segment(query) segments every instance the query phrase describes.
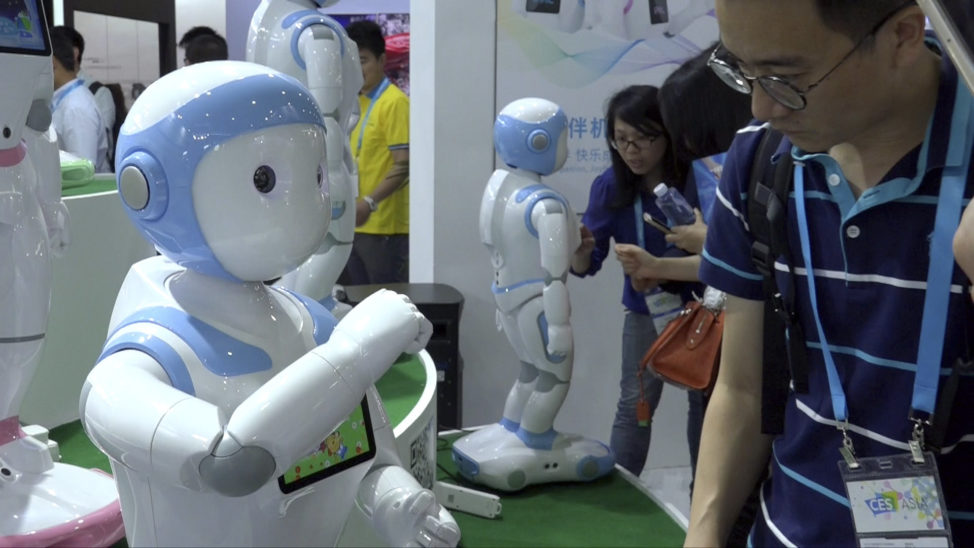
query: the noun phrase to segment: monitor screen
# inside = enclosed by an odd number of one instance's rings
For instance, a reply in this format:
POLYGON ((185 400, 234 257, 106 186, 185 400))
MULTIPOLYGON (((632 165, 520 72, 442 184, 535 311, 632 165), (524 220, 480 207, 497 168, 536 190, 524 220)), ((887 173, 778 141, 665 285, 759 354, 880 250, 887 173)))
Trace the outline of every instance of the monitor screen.
POLYGON ((50 49, 45 20, 42 11, 40 0, 0 0, 0 53, 12 53, 41 55, 46 56, 50 55, 50 49))
POLYGON ((974 2, 970 0, 919 0, 919 4, 923 9, 936 33, 943 43, 944 47, 970 88, 974 91, 974 2))
POLYGON ((344 422, 340 425, 308 455, 290 467, 278 480, 279 489, 285 494, 322 480, 355 465, 372 459, 376 453, 375 439, 366 397, 344 422))

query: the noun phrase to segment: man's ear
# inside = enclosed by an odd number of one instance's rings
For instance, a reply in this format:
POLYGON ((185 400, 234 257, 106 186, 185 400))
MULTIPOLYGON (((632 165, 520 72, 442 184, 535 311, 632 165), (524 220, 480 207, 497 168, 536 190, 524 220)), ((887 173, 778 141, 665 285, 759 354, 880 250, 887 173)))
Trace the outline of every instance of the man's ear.
POLYGON ((926 49, 925 43, 926 31, 926 18, 920 7, 914 5, 903 9, 891 18, 889 24, 892 29, 893 43, 894 48, 892 61, 898 67, 911 66, 926 49))

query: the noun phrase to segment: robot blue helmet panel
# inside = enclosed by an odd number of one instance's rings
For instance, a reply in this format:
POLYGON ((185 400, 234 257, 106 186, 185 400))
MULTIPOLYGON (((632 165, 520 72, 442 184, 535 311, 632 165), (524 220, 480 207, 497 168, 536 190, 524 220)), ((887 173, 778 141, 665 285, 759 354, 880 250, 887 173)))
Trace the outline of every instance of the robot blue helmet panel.
POLYGON ((125 209, 131 220, 159 251, 182 266, 210 275, 237 280, 216 258, 202 231, 194 202, 193 184, 199 164, 208 154, 240 136, 288 124, 315 126, 324 131, 323 119, 307 89, 295 79, 263 66, 235 61, 221 61, 189 66, 169 74, 149 86, 134 104, 120 133, 116 157, 116 171, 125 209), (138 189, 139 179, 129 167, 134 167, 144 180, 145 190, 138 189))
POLYGON ((567 117, 558 105, 548 100, 537 98, 523 98, 515 101, 504 107, 496 119, 494 127, 494 143, 500 158, 509 166, 545 175, 549 175, 561 167, 565 160, 566 152, 564 144, 567 126, 567 117))

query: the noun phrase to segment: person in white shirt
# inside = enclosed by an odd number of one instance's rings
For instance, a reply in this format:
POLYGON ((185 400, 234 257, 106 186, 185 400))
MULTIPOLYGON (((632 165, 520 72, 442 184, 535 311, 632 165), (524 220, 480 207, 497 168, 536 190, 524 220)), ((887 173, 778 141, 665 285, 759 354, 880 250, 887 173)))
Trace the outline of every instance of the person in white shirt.
POLYGON ((75 65, 77 69, 77 78, 83 81, 85 86, 92 92, 108 136, 109 150, 114 148, 112 132, 116 118, 116 110, 115 101, 109 88, 91 77, 81 66, 85 48, 85 41, 83 35, 72 27, 61 25, 52 28, 64 30, 57 31, 66 33, 71 40, 74 53, 75 65))
POLYGON ((54 125, 60 149, 91 161, 94 165, 96 172, 111 172, 108 160, 108 134, 93 95, 77 76, 78 69, 70 36, 63 29, 51 28, 52 57, 55 89, 52 104, 54 125))

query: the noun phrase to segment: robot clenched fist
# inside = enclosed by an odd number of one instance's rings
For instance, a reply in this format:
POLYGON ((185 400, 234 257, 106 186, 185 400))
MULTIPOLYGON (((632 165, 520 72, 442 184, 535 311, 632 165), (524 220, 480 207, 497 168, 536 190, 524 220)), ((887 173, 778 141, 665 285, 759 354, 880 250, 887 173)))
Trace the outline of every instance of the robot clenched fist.
POLYGON ((403 352, 419 352, 430 337, 431 325, 406 297, 384 290, 361 302, 340 323, 315 300, 263 283, 295 268, 319 248, 330 219, 324 121, 309 91, 295 79, 257 64, 227 61, 193 65, 163 77, 147 89, 133 107, 120 136, 116 164, 120 193, 128 216, 163 255, 134 264, 119 293, 104 350, 83 388, 80 413, 89 437, 112 459, 130 545, 334 545, 353 506, 357 504, 389 545, 456 545, 460 532, 451 515, 398 463, 392 430, 373 384, 403 352))

